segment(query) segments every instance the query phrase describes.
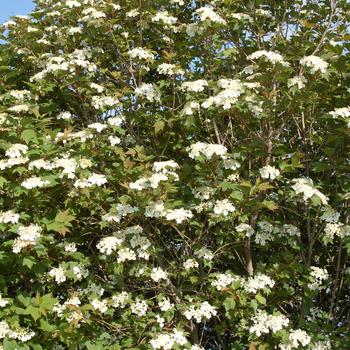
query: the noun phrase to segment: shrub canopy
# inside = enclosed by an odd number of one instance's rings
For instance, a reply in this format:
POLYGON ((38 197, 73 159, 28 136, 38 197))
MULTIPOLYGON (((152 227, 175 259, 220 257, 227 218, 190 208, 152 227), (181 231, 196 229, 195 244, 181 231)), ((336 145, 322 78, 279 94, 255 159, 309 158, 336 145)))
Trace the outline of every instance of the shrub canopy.
POLYGON ((28 16, 15 16, 2 25, 0 105, 0 192, 0 341, 5 350, 77 349, 188 350, 349 349, 350 301, 349 151, 350 103, 349 25, 350 5, 347 0, 219 0, 207 1, 191 0, 37 0, 36 9, 28 16))

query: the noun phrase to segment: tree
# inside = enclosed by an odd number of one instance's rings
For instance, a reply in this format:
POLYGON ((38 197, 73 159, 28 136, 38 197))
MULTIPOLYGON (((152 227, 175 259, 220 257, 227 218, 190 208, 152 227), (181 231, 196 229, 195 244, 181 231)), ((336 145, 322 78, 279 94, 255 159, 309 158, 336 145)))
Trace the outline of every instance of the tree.
POLYGON ((37 7, 28 17, 16 16, 4 24, 1 48, 1 202, 0 225, 0 337, 4 349, 189 349, 193 350, 350 349, 349 266, 350 235, 349 216, 349 125, 349 22, 350 4, 345 0, 306 1, 236 0, 199 1, 175 0, 61 0, 36 0, 37 7))

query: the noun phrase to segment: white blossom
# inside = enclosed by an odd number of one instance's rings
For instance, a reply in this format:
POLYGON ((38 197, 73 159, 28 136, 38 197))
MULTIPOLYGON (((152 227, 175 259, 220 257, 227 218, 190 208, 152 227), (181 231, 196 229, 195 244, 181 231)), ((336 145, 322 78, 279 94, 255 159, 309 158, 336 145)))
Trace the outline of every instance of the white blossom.
POLYGON ((329 64, 322 59, 320 57, 311 55, 312 56, 307 56, 303 58, 300 60, 300 64, 309 67, 312 73, 320 72, 322 73, 326 73, 328 65, 329 64))

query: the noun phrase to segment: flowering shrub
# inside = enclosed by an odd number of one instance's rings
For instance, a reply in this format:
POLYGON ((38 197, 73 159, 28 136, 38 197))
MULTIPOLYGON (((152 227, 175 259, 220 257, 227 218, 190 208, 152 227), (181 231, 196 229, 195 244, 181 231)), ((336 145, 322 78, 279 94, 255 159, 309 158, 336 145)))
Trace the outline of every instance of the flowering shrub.
POLYGON ((350 66, 348 58, 350 5, 347 0, 313 1, 146 0, 138 2, 129 0, 37 0, 36 9, 28 16, 15 16, 2 25, 0 104, 0 193, 0 347, 6 350, 76 349, 185 350, 349 349, 350 226, 349 222, 350 66))

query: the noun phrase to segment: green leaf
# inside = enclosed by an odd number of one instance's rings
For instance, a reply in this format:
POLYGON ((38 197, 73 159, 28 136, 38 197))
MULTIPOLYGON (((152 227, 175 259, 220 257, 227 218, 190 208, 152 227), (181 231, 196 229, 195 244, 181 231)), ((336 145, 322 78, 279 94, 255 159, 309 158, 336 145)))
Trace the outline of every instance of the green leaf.
POLYGON ((255 296, 255 298, 259 303, 264 305, 266 304, 266 300, 262 295, 258 294, 255 296))
POLYGON ((70 232, 68 228, 72 226, 71 223, 75 218, 74 216, 69 213, 69 209, 64 211, 59 211, 54 220, 50 222, 45 226, 47 226, 47 230, 57 232, 64 236, 68 232, 70 232))
POLYGON ((28 267, 29 269, 33 269, 32 268, 36 263, 36 259, 32 256, 27 256, 23 258, 22 265, 28 267))
POLYGON ((154 125, 154 130, 156 134, 163 130, 165 126, 165 122, 161 120, 157 121, 154 125))
POLYGON ((37 139, 35 130, 31 129, 27 129, 22 132, 21 137, 27 144, 31 141, 37 143, 37 139))

